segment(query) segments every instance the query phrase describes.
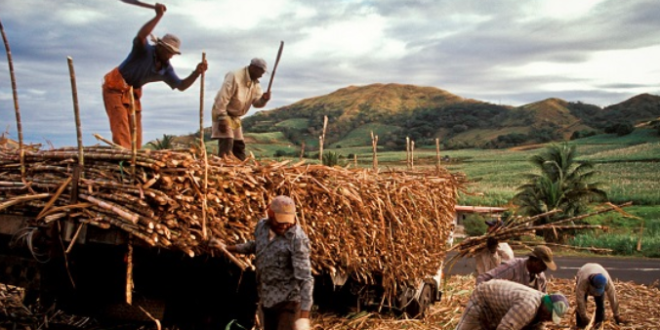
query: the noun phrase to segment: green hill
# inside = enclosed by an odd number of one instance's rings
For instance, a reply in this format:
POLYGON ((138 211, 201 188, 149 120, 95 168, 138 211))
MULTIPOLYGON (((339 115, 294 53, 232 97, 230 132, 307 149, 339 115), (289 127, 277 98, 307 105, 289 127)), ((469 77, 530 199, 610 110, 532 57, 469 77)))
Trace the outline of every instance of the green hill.
POLYGON ((580 102, 568 102, 555 97, 517 107, 498 105, 460 97, 439 88, 397 84, 373 84, 365 86, 350 86, 325 95, 304 99, 292 104, 268 111, 261 111, 243 119, 245 132, 251 134, 250 139, 268 141, 264 151, 269 152, 277 145, 299 152, 303 142, 307 152, 318 150, 318 140, 322 133, 324 116, 329 117, 326 133, 326 148, 352 148, 369 147, 371 143, 371 132, 379 136, 379 146, 385 150, 405 150, 406 137, 410 137, 419 147, 435 145, 435 139, 440 139, 443 150, 469 148, 504 148, 585 137, 606 132, 624 135, 633 130, 635 126, 648 125, 660 117, 660 96, 643 94, 604 108, 580 102), (263 133, 269 134, 263 140, 257 136, 263 133), (281 140, 274 142, 272 136, 276 136, 281 140))

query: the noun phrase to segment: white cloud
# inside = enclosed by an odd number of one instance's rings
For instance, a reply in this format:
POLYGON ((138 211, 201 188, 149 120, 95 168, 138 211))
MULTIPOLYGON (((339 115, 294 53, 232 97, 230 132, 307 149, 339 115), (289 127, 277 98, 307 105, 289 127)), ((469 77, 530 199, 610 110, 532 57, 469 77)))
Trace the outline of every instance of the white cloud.
MULTIPOLYGON (((638 49, 613 50, 594 52, 586 61, 573 63, 539 62, 530 63, 519 67, 509 69, 511 75, 552 76, 558 76, 557 81, 544 84, 536 87, 549 91, 574 90, 593 90, 602 89, 602 85, 622 85, 626 84, 637 85, 655 85, 659 82, 660 66, 657 60, 660 56, 660 46, 652 46, 638 49)), ((643 93, 644 91, 642 87, 636 89, 611 87, 611 92, 628 92, 643 93)))
POLYGON ((524 17, 531 18, 549 18, 559 20, 571 20, 582 17, 587 16, 594 7, 606 1, 606 0, 538 0, 534 1, 525 1, 525 12, 528 14, 524 17))
POLYGON ((372 57, 378 59, 400 58, 406 54, 406 46, 405 42, 387 37, 385 32, 388 27, 386 19, 376 14, 372 13, 365 16, 356 16, 346 20, 342 20, 321 26, 306 27, 301 30, 307 37, 293 46, 293 53, 302 58, 321 56, 325 58, 332 58, 345 59, 365 57, 372 57))
POLYGON ((271 20, 276 18, 284 13, 293 11, 302 16, 313 14, 311 11, 299 8, 295 4, 288 0, 271 0, 267 1, 253 0, 232 0, 230 1, 194 1, 178 2, 172 5, 168 5, 168 14, 175 13, 183 16, 192 17, 199 26, 209 30, 222 29, 226 29, 249 30, 255 27, 265 20, 271 20))

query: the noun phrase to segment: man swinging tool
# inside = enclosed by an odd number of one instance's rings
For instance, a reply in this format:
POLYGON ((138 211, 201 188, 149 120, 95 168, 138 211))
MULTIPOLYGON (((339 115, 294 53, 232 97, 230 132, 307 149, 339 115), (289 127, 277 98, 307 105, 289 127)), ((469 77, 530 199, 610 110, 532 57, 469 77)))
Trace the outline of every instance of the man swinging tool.
MULTIPOLYGON (((171 34, 166 34, 161 38, 152 38, 153 45, 147 42, 147 38, 151 33, 166 11, 166 6, 162 4, 156 4, 153 8, 157 15, 146 23, 139 31, 133 42, 132 50, 126 59, 118 66, 105 75, 103 87, 103 98, 111 129, 113 142, 126 148, 131 148, 131 133, 130 129, 131 107, 131 101, 130 88, 133 87, 134 103, 135 107, 136 145, 139 149, 142 143, 141 106, 140 98, 142 93, 141 87, 149 82, 163 81, 173 89, 183 91, 189 88, 204 71, 208 70, 206 61, 200 62, 192 73, 183 80, 178 77, 170 63, 170 59, 176 54, 181 54, 180 49, 181 42, 178 37, 171 34)), ((144 7, 149 5, 139 3, 144 7)))

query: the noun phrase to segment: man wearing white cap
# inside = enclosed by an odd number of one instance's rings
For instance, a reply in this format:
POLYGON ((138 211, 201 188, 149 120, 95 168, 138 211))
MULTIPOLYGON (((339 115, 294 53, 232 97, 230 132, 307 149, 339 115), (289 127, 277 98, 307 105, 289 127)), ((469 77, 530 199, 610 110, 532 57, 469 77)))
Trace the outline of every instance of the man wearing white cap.
POLYGON ((577 274, 575 290, 577 307, 576 308, 576 323, 578 328, 584 328, 589 322, 586 307, 588 296, 593 296, 596 306, 595 324, 600 324, 604 319, 605 314, 604 301, 604 297, 606 292, 614 317, 616 324, 625 323, 619 312, 619 305, 616 294, 616 290, 608 272, 600 265, 595 263, 587 263, 581 267, 577 274))
POLYGON ((537 330, 544 329, 543 322, 552 321, 557 324, 561 322, 561 317, 569 310, 569 304, 565 296, 558 294, 549 295, 520 284, 504 280, 493 280, 476 287, 471 295, 467 305, 455 330, 486 330, 505 329, 510 330, 533 329, 537 330))
MULTIPOLYGON (((277 196, 271 202, 267 211, 267 218, 259 221, 254 232, 255 239, 242 244, 224 247, 226 250, 243 254, 254 254, 259 296, 265 330, 306 330, 310 328, 309 314, 313 303, 312 296, 314 280, 311 273, 310 250, 309 239, 295 218, 296 208, 294 201, 286 196, 277 196)), ((214 239, 211 245, 220 246, 225 246, 220 242, 214 239)))
POLYGON ((266 61, 260 58, 253 58, 248 66, 226 74, 221 88, 216 95, 212 110, 212 138, 218 140, 218 155, 221 157, 232 154, 240 160, 246 159, 245 145, 240 118, 248 112, 251 106, 258 108, 264 107, 271 98, 270 92, 264 93, 258 80, 268 71, 266 61))
POLYGON ((160 3, 155 5, 156 16, 149 21, 139 30, 137 35, 133 40, 132 50, 126 59, 104 77, 103 92, 104 105, 109 119, 113 142, 126 148, 131 148, 131 133, 130 129, 131 113, 131 102, 130 87, 133 87, 133 93, 135 109, 136 147, 140 148, 142 143, 141 104, 140 100, 142 86, 150 82, 162 81, 168 84, 171 88, 183 91, 190 87, 207 68, 206 61, 199 63, 196 68, 189 76, 182 80, 176 74, 169 61, 175 54, 181 54, 180 49, 181 42, 177 37, 171 34, 167 34, 162 38, 152 39, 156 45, 148 44, 147 39, 166 11, 166 7, 160 3))

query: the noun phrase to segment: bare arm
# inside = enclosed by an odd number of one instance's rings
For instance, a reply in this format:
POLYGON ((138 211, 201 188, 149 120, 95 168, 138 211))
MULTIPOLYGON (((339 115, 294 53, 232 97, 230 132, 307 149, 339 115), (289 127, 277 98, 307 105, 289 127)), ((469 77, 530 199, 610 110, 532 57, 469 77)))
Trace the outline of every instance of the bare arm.
POLYGON ((183 91, 189 88, 196 80, 201 74, 207 70, 207 63, 205 59, 204 61, 199 63, 196 68, 189 76, 182 80, 180 85, 176 87, 179 91, 183 91))
POLYGON ((164 14, 166 10, 166 6, 162 4, 158 3, 155 6, 156 16, 142 26, 142 27, 138 32, 137 37, 142 43, 144 46, 147 42, 147 38, 152 32, 164 14))

